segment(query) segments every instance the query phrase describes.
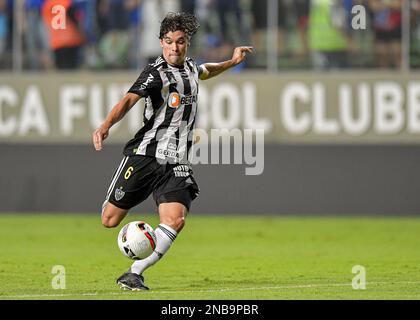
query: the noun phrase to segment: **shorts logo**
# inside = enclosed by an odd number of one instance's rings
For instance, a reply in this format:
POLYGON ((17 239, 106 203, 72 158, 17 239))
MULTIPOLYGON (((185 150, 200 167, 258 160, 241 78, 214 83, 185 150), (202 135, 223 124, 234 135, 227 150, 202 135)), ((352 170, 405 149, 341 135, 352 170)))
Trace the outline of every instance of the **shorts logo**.
POLYGON ((122 187, 121 187, 115 190, 115 199, 118 201, 122 199, 124 197, 125 193, 122 189, 122 187))
POLYGON ((190 175, 190 170, 189 166, 185 165, 179 165, 175 167, 174 166, 173 170, 175 177, 189 177, 190 175))
POLYGON ((168 101, 169 106, 172 108, 177 108, 179 107, 181 102, 181 98, 179 94, 175 92, 174 92, 170 94, 168 101))

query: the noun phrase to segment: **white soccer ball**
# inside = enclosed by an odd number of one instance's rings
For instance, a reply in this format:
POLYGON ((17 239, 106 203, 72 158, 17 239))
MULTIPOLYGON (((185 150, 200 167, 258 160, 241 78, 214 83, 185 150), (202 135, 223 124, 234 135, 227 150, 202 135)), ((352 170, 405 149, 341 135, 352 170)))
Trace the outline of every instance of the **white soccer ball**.
POLYGON ((143 221, 135 221, 127 224, 121 229, 118 235, 118 245, 120 250, 122 254, 134 260, 138 260, 143 259, 151 255, 154 250, 156 246, 157 239, 155 233, 153 229, 150 225, 143 221))

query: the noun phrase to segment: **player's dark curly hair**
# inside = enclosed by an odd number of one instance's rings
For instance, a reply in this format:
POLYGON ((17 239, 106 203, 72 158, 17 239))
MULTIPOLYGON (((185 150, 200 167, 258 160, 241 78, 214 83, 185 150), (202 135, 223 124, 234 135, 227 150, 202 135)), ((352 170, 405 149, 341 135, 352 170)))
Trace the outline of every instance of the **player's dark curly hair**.
POLYGON ((169 12, 161 23, 160 30, 159 39, 163 39, 164 35, 169 32, 182 31, 190 38, 196 33, 200 26, 199 22, 195 16, 191 14, 183 12, 179 12, 175 13, 173 12, 169 12))

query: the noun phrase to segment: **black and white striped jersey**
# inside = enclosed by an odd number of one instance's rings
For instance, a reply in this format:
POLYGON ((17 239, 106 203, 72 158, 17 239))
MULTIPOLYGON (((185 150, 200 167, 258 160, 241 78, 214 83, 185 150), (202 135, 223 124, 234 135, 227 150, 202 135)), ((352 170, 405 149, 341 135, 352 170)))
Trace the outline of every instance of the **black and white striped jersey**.
POLYGON ((135 93, 146 99, 143 117, 143 126, 127 144, 124 149, 124 154, 128 156, 133 155, 141 155, 150 156, 175 162, 188 162, 188 155, 192 145, 193 133, 197 110, 198 80, 201 69, 191 58, 186 58, 184 65, 177 67, 169 65, 161 55, 155 62, 146 67, 128 92, 135 93))

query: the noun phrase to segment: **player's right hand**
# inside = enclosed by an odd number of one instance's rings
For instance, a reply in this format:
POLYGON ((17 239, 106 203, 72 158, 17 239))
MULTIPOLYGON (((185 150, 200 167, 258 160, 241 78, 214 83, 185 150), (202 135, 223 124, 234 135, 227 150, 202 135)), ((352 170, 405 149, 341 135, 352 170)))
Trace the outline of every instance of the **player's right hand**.
POLYGON ((94 131, 93 136, 93 143, 96 151, 98 151, 102 150, 103 144, 102 146, 102 141, 106 139, 108 137, 109 133, 109 129, 105 128, 101 126, 94 131))

